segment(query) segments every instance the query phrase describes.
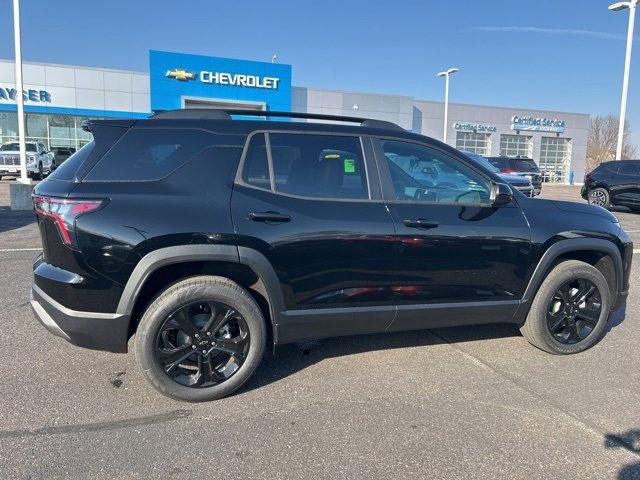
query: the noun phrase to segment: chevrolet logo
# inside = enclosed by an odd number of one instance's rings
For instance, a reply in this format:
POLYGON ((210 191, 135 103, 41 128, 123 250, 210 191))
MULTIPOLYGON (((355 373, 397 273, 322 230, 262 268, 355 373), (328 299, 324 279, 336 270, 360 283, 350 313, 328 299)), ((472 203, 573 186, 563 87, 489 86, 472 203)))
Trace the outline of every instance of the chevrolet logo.
POLYGON ((170 78, 174 78, 180 81, 184 81, 194 79, 196 78, 196 74, 182 69, 176 69, 172 70, 167 70, 166 77, 170 78))

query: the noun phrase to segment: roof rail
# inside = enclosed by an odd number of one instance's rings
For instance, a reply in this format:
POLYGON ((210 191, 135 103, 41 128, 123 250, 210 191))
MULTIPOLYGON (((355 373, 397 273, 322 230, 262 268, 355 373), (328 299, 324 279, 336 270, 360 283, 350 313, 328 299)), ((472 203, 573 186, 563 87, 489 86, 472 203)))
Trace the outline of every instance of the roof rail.
POLYGON ((306 119, 357 123, 364 127, 386 129, 405 130, 397 124, 391 122, 367 118, 296 112, 270 111, 252 110, 202 109, 177 109, 160 112, 153 115, 149 118, 160 119, 198 119, 221 120, 230 120, 232 116, 243 116, 275 118, 297 118, 306 119))

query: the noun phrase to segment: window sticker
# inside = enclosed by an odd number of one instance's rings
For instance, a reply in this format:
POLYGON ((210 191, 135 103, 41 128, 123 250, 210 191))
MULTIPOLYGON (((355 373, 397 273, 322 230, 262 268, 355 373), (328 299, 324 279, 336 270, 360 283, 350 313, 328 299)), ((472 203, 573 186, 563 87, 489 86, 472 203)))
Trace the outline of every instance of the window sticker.
POLYGON ((344 158, 344 173, 354 173, 356 172, 356 168, 355 159, 344 158))

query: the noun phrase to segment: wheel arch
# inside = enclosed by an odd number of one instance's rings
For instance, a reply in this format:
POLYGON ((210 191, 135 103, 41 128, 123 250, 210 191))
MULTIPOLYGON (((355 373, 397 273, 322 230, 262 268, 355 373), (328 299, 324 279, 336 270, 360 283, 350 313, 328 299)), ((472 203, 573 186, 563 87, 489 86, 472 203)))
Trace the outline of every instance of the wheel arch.
POLYGON ((162 248, 149 253, 139 261, 126 284, 116 311, 129 317, 129 337, 135 332, 141 315, 157 294, 169 285, 188 277, 205 274, 228 277, 247 290, 254 298, 263 312, 269 332, 274 342, 277 342, 277 323, 283 304, 279 281, 272 266, 262 254, 252 249, 241 247, 242 254, 236 246, 226 245, 187 245, 162 248))
POLYGON ((561 261, 570 259, 583 261, 595 267, 604 275, 608 282, 612 298, 612 305, 616 305, 616 299, 623 284, 623 265, 621 253, 614 243, 608 240, 591 238, 564 239, 553 244, 544 252, 528 282, 521 304, 516 313, 514 319, 516 323, 523 323, 528 313, 532 301, 549 272, 561 261))

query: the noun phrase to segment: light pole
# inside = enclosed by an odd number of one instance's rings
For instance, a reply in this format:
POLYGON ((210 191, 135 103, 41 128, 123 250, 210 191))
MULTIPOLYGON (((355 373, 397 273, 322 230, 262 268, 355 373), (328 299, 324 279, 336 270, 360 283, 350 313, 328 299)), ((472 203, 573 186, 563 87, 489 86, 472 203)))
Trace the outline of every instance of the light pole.
POLYGON ((14 33, 15 55, 15 64, 16 96, 18 125, 20 160, 20 168, 21 172, 20 181, 23 183, 29 183, 26 166, 25 126, 24 119, 23 85, 22 72, 21 40, 20 21, 19 0, 13 0, 14 33))
POLYGON ((445 91, 444 114, 443 142, 446 143, 447 139, 448 113, 449 85, 449 77, 460 70, 457 68, 451 68, 437 74, 438 77, 445 77, 445 91))
POLYGON ((624 136, 629 77, 630 73, 631 59, 636 8, 640 0, 632 0, 611 4, 608 8, 612 11, 617 11, 629 9, 629 18, 627 38, 625 64, 621 103, 619 123, 619 128, 616 155, 616 160, 622 160, 622 151, 624 136))

